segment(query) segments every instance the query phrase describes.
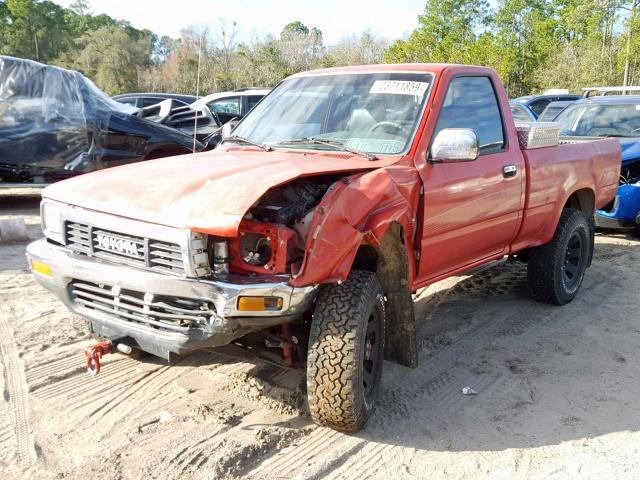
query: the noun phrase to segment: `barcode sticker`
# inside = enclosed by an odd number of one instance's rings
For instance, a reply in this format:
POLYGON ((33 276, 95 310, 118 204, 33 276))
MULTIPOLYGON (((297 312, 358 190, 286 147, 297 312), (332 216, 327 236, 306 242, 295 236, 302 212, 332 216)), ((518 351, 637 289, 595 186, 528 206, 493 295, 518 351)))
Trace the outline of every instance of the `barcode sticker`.
POLYGON ((372 86, 369 93, 376 94, 397 94, 417 96, 423 96, 429 86, 429 82, 402 81, 398 80, 376 80, 372 86))

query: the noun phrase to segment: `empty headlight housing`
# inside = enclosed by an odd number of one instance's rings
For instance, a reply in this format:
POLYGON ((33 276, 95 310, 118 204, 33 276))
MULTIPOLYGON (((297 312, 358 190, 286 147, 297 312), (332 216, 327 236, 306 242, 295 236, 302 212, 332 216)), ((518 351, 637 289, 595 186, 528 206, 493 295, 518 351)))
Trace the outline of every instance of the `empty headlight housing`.
POLYGON ((287 267, 292 251, 296 245, 296 232, 283 225, 262 223, 249 220, 245 220, 241 223, 239 236, 230 240, 229 245, 230 271, 237 274, 256 273, 263 273, 282 274, 287 272, 287 267))
POLYGON ((273 254, 273 250, 270 238, 256 233, 248 233, 241 236, 240 243, 240 253, 244 262, 250 265, 257 266, 262 266, 266 264, 270 261, 273 254))

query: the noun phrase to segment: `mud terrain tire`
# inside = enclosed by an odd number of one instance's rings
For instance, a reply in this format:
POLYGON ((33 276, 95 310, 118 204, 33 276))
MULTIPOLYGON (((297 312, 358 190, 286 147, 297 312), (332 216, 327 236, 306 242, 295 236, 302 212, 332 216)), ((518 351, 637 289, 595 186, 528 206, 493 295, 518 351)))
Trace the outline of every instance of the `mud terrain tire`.
POLYGON ((382 289, 375 274, 367 271, 353 270, 344 284, 323 287, 318 296, 311 326, 307 362, 307 390, 309 409, 314 422, 343 432, 356 432, 363 428, 372 412, 381 377, 384 353, 385 323, 385 307, 382 289))
POLYGON ((529 289, 533 297, 541 302, 558 305, 568 304, 576 295, 581 285, 592 254, 594 233, 587 215, 580 210, 565 208, 562 213, 552 240, 546 244, 532 249, 530 253, 527 272, 529 289))

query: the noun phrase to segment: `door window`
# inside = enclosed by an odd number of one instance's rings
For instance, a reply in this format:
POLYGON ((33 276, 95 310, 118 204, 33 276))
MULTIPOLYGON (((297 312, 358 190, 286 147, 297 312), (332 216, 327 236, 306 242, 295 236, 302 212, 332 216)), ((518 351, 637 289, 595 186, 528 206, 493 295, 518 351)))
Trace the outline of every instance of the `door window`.
POLYGON ((218 114, 235 115, 240 115, 240 97, 229 97, 227 98, 221 99, 210 102, 208 105, 214 112, 218 114))
POLYGON ((434 136, 441 130, 445 128, 467 128, 475 130, 478 137, 480 148, 480 154, 488 154, 503 151, 505 144, 501 113, 493 86, 489 78, 481 76, 472 76, 470 77, 456 77, 450 83, 435 131, 434 136))
POLYGON ((263 95, 254 95, 250 96, 247 96, 247 112, 251 110, 263 97, 263 95))
POLYGON ((127 97, 125 98, 119 98, 116 100, 120 103, 121 103, 132 106, 132 107, 136 107, 136 105, 137 99, 134 97, 127 97))

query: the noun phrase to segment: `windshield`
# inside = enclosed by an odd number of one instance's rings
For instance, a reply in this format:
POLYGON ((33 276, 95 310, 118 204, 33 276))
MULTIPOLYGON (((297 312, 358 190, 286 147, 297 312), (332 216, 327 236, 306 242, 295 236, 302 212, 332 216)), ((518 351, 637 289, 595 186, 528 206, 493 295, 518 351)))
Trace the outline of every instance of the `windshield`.
POLYGON ((628 137, 640 137, 640 104, 630 104, 582 104, 570 106, 559 114, 554 121, 561 123, 561 136, 594 136, 605 137, 609 136, 628 137))
POLYGON ((401 73, 358 73, 354 74, 313 76, 294 78, 285 81, 252 110, 234 130, 233 135, 262 145, 309 149, 336 150, 338 144, 350 149, 373 154, 399 154, 408 149, 429 92, 432 79, 431 74, 401 73), (320 143, 313 140, 327 140, 334 144, 320 143))

